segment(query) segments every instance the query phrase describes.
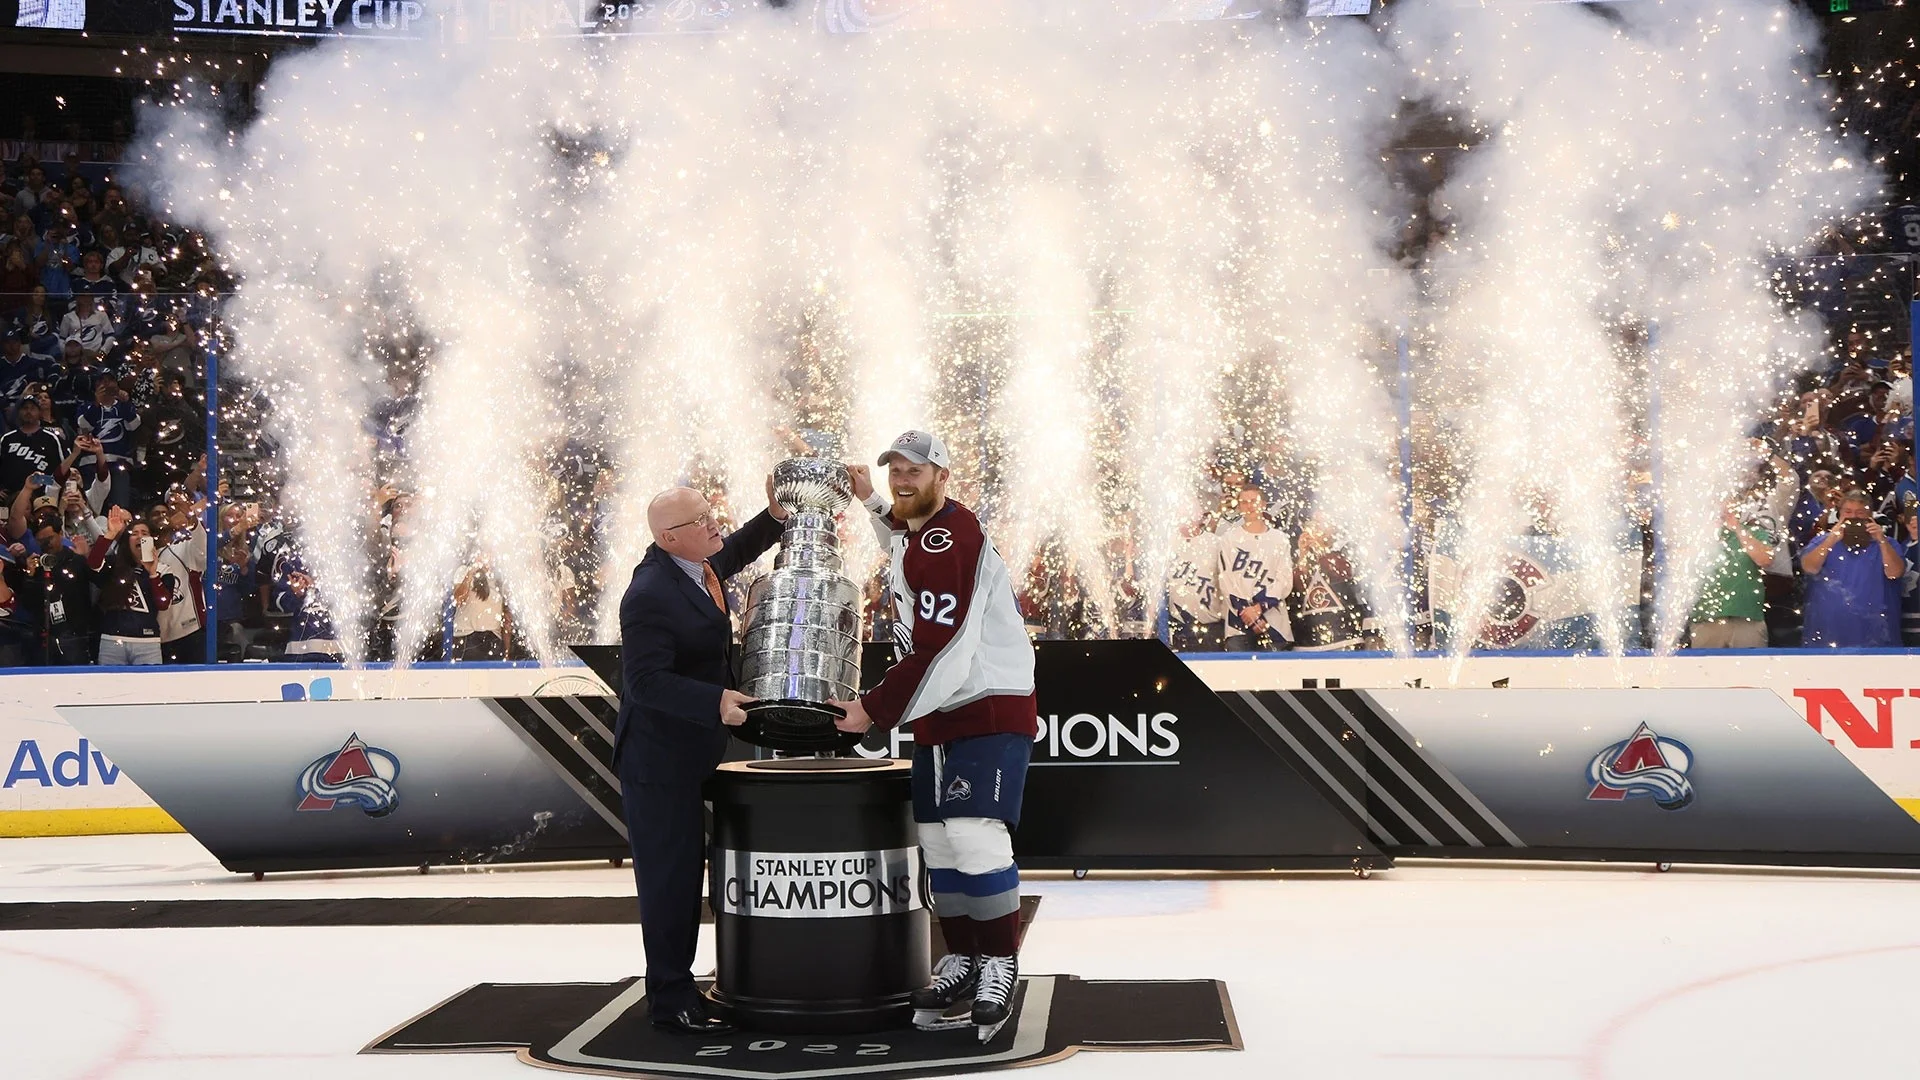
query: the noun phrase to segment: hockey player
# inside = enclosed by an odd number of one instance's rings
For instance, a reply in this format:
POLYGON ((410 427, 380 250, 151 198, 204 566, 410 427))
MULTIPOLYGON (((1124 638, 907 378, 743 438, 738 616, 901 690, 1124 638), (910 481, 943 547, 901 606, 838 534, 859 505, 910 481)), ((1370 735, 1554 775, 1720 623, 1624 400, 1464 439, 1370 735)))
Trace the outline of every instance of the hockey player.
POLYGON ((905 651, 878 686, 855 700, 834 703, 847 711, 839 726, 850 733, 912 722, 915 745, 912 774, 914 814, 948 953, 936 963, 932 984, 913 995, 916 1027, 944 1028, 943 1013, 972 996, 971 1020, 980 1042, 991 1041, 1009 1017, 1018 980, 1019 880, 1011 844, 1037 724, 1033 648, 1025 632, 1008 571, 971 510, 946 497, 950 461, 942 440, 926 432, 908 431, 881 455, 892 499, 874 491, 866 466, 850 466, 855 493, 872 513, 875 530, 891 555, 890 585, 897 612, 896 645, 905 651))

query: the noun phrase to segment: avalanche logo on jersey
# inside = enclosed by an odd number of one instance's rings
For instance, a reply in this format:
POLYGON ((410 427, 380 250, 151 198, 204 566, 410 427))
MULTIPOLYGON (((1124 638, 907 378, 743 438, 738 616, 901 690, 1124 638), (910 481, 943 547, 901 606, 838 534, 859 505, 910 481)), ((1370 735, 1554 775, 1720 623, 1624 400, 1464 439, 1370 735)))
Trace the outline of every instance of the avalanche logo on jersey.
POLYGON ((1693 802, 1694 792, 1687 774, 1693 761, 1691 750, 1679 740, 1658 736, 1644 721, 1630 738, 1602 749, 1590 762, 1587 769, 1587 779, 1592 786, 1588 797, 1589 801, 1620 801, 1649 796, 1661 810, 1679 810, 1693 802))
POLYGON ((331 811, 341 806, 356 807, 373 817, 386 816, 396 807, 398 793, 395 784, 400 764, 393 753, 365 744, 355 732, 339 750, 315 760, 302 773, 299 784, 304 797, 295 809, 299 811, 331 811))
POLYGON ((943 528, 926 529, 921 535, 921 545, 923 550, 931 554, 946 551, 954 545, 950 530, 943 528))
POLYGON ((1301 611, 1306 615, 1327 614, 1337 614, 1345 610, 1345 606, 1331 585, 1324 569, 1315 564, 1310 571, 1303 592, 1301 611))
POLYGON ((1551 584, 1551 576, 1531 559, 1518 555, 1511 557, 1504 574, 1498 582, 1478 635, 1478 644, 1493 648, 1512 647, 1533 632, 1541 621, 1536 601, 1543 587, 1551 584))

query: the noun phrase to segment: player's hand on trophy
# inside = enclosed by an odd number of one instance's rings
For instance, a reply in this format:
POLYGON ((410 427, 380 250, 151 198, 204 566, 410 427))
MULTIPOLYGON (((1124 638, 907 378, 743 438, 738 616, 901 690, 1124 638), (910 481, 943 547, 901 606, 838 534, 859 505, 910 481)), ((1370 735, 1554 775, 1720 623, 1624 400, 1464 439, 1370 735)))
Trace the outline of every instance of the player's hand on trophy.
POLYGON ((769 514, 777 521, 785 521, 789 515, 789 511, 782 506, 774 496, 773 475, 770 471, 766 479, 766 493, 769 514))
POLYGON ((724 689, 720 700, 719 711, 721 722, 727 726, 739 726, 745 723, 747 717, 743 706, 754 702, 754 699, 734 690, 724 689))
POLYGON ((843 710, 845 715, 835 720, 835 725, 838 730, 849 733, 863 733, 872 727, 873 722, 858 697, 843 701, 830 701, 830 704, 843 710))
POLYGON ((863 464, 848 463, 846 467, 852 484, 852 493, 856 502, 863 502, 873 494, 874 490, 871 477, 870 466, 863 464))

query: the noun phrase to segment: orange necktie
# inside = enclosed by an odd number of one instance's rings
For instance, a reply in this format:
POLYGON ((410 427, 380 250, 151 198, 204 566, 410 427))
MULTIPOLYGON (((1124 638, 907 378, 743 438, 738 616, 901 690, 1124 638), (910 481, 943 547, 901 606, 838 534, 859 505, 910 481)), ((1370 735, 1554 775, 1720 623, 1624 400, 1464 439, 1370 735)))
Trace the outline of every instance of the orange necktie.
POLYGON ((704 571, 706 588, 712 600, 722 613, 726 613, 726 605, 720 580, 710 564, 703 561, 702 566, 704 571))

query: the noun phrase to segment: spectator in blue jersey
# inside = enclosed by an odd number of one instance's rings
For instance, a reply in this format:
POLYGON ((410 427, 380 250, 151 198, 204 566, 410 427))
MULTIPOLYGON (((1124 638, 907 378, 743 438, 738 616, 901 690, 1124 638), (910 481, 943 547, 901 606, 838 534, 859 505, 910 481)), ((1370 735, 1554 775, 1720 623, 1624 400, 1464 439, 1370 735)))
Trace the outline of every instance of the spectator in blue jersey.
POLYGON ((1790 530, 1796 550, 1807 545, 1834 525, 1837 516, 1835 503, 1841 490, 1834 472, 1819 468, 1808 475, 1806 484, 1790 519, 1790 530))
POLYGON ((40 282, 45 289, 49 303, 64 308, 71 295, 71 272, 79 263, 80 249, 76 226, 69 216, 64 214, 53 217, 32 253, 40 269, 40 282))
POLYGON ((0 345, 0 401, 13 402, 18 401, 31 383, 48 380, 58 371, 59 365, 55 356, 34 351, 29 347, 27 334, 24 328, 9 326, 0 345))
POLYGON ((284 661, 298 663, 336 663, 340 661, 342 650, 331 614, 320 598, 313 578, 296 547, 290 544, 283 547, 275 561, 273 572, 274 607, 291 615, 293 620, 284 656, 284 661))
POLYGON ((100 635, 98 662, 102 665, 160 665, 163 659, 158 613, 168 599, 159 587, 158 548, 145 522, 136 521, 124 506, 109 507, 104 532, 90 547, 87 562, 99 585, 96 607, 97 625, 100 635))
POLYGON ((54 407, 54 419, 70 430, 81 408, 93 400, 95 383, 104 369, 92 362, 76 340, 60 344, 60 364, 51 381, 50 393, 54 407))
POLYGON ((1877 442, 1880 433, 1879 412, 1873 405, 1876 400, 1883 409, 1888 383, 1874 383, 1873 389, 1866 399, 1854 398, 1844 416, 1835 417, 1830 427, 1838 441, 1841 457, 1851 465, 1864 465, 1873 445, 1877 442))
POLYGON ((1800 558, 1807 586, 1804 620, 1804 644, 1809 647, 1889 647, 1899 644, 1897 585, 1907 571, 1904 553, 1872 517, 1866 493, 1853 489, 1840 497, 1838 523, 1802 550, 1800 558))
POLYGON ((1857 472, 1858 485, 1867 495, 1872 506, 1885 510, 1892 503, 1894 493, 1903 479, 1911 473, 1908 458, 1908 445, 1892 438, 1882 438, 1866 450, 1863 465, 1857 472))
POLYGON ((1920 647, 1920 502, 1903 502, 1898 504, 1892 517, 1896 524, 1905 567, 1902 578, 1896 583, 1900 597, 1901 643, 1908 648, 1920 647))
POLYGON ((1899 450, 1904 456, 1905 470, 1894 483, 1881 509, 1882 516, 1896 520, 1902 516, 1913 513, 1920 508, 1920 481, 1916 481, 1915 461, 1912 452, 1911 434, 1909 429, 1907 442, 1899 446, 1899 450))
POLYGON ((98 440, 101 452, 80 459, 90 483, 103 474, 110 478, 109 504, 124 507, 131 506, 130 470, 134 448, 133 434, 141 425, 140 415, 116 377, 109 371, 100 371, 94 379, 92 400, 78 406, 74 418, 77 431, 98 440))
POLYGON ((80 272, 70 275, 70 287, 74 296, 88 295, 93 296, 103 309, 109 308, 111 302, 119 291, 118 285, 105 271, 104 255, 97 249, 83 251, 79 259, 80 272))
POLYGON ((215 623, 217 627, 220 657, 223 661, 243 659, 247 640, 244 624, 247 616, 247 603, 252 594, 255 566, 250 540, 251 534, 261 521, 261 509, 257 503, 230 504, 221 510, 222 540, 218 553, 219 565, 215 588, 216 596, 215 623))
POLYGON ((168 310, 156 297, 151 272, 143 267, 135 271, 131 285, 124 297, 124 329, 126 336, 135 343, 160 343, 164 349, 175 347, 175 342, 157 340, 168 339, 178 334, 168 310))
POLYGON ((57 333, 58 319, 53 310, 44 286, 36 283, 29 292, 25 306, 18 312, 15 323, 27 333, 28 350, 58 357, 62 348, 57 333))

